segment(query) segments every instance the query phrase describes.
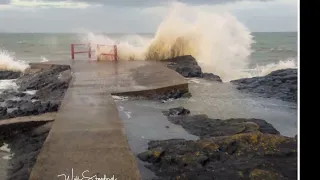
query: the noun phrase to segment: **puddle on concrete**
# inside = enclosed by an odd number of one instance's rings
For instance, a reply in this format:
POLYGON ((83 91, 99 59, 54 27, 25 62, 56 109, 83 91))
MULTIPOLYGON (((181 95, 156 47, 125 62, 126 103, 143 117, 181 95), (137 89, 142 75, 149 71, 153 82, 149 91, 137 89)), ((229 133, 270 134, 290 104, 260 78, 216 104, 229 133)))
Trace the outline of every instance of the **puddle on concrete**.
MULTIPOLYGON (((199 137, 190 134, 186 131, 180 126, 170 123, 167 119, 162 113, 162 110, 156 106, 147 106, 153 101, 143 100, 135 100, 133 101, 118 101, 117 104, 120 116, 124 123, 128 140, 131 150, 135 156, 139 153, 147 149, 147 143, 151 140, 162 140, 175 138, 195 140, 199 137)), ((152 179, 154 176, 153 172, 145 168, 146 163, 143 162, 136 158, 141 175, 143 178, 143 180, 152 179)))

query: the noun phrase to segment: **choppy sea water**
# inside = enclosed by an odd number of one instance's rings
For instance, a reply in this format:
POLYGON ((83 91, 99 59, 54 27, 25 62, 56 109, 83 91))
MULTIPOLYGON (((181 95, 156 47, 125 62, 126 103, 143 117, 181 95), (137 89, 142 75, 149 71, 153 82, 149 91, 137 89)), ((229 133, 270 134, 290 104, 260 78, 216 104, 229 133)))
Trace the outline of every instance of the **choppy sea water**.
MULTIPOLYGON (((13 55, 14 59, 30 62, 49 61, 65 61, 71 59, 71 44, 87 42, 87 39, 101 43, 115 42, 120 43, 125 50, 131 52, 136 51, 140 51, 139 47, 144 45, 153 38, 154 34, 102 34, 97 35, 79 34, 64 34, 28 33, 0 33, 0 60, 4 61, 5 56, 1 56, 1 52, 5 51, 8 53, 13 55)), ((269 72, 273 70, 297 66, 297 32, 258 32, 256 33, 252 33, 254 43, 252 45, 252 52, 250 56, 248 66, 242 70, 250 72, 258 75, 262 71, 269 72)), ((75 58, 82 59, 88 59, 87 54, 77 54, 75 58)), ((87 50, 86 48, 79 47, 78 51, 87 50)), ((224 45, 226 50, 228 44, 224 45)), ((238 60, 236 59, 231 61, 236 61, 238 60)))

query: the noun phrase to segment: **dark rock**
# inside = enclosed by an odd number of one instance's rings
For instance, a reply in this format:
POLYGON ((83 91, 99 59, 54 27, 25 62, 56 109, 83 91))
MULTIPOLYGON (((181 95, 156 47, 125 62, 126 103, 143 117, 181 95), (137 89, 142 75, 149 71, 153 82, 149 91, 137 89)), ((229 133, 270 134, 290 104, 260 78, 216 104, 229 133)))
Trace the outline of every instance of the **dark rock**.
POLYGON ((257 132, 267 133, 272 134, 280 134, 272 125, 268 123, 264 120, 256 119, 245 119, 241 118, 233 119, 222 120, 218 119, 212 119, 205 115, 189 115, 190 111, 182 107, 177 108, 173 108, 163 112, 167 116, 169 121, 175 124, 180 125, 185 129, 191 134, 198 136, 202 138, 208 137, 225 136, 242 133, 257 132))
POLYGON ((182 107, 170 109, 164 113, 172 123, 179 124, 192 134, 200 136, 200 140, 192 141, 194 140, 175 139, 156 141, 150 141, 148 144, 148 150, 137 155, 140 160, 151 163, 152 164, 145 166, 155 172, 159 179, 180 179, 213 180, 224 180, 228 179, 237 180, 245 179, 252 180, 265 179, 269 180, 280 179, 288 180, 297 178, 297 142, 296 138, 285 137, 280 135, 278 131, 270 124, 263 120, 255 119, 234 119, 222 120, 209 118, 205 115, 189 115, 189 111, 182 107))
POLYGON ((265 76, 259 77, 247 78, 230 81, 234 84, 237 85, 237 89, 243 92, 255 94, 262 97, 269 98, 275 98, 280 99, 286 101, 293 102, 297 103, 297 83, 298 79, 297 74, 297 69, 284 69, 280 70, 274 71, 269 74, 265 76))
POLYGON ((222 82, 221 78, 218 76, 211 73, 202 73, 202 78, 205 79, 212 81, 222 82))
POLYGON ((185 107, 179 107, 175 108, 172 108, 167 111, 163 111, 163 114, 167 116, 172 116, 181 115, 185 115, 190 114, 190 111, 189 110, 184 108, 185 107))
POLYGON ((258 179, 297 179, 297 143, 295 139, 278 135, 269 134, 265 134, 258 132, 253 133, 244 133, 235 135, 218 137, 193 141, 176 139, 148 142, 149 150, 138 154, 138 158, 152 164, 147 167, 153 171, 162 179, 184 179, 207 180, 211 179, 218 180, 223 180, 230 179, 234 180, 247 179, 253 180, 258 179), (161 148, 161 154, 159 151, 161 148))
POLYGON ((0 94, 0 98, 6 107, 6 108, 10 108, 10 112, 7 110, 5 114, 2 110, 0 114, 0 119, 4 119, 22 116, 36 115, 48 112, 57 112, 61 102, 68 87, 69 82, 72 78, 70 68, 69 66, 63 66, 57 65, 50 68, 46 68, 36 72, 31 72, 23 74, 24 75, 20 77, 15 81, 19 86, 18 90, 10 90, 4 91, 0 94), (35 94, 25 93, 29 90, 37 90, 35 94))
POLYGON ((152 152, 151 151, 147 151, 142 153, 141 153, 137 155, 138 158, 143 161, 147 161, 152 155, 152 152))
POLYGON ((51 126, 51 124, 46 124, 46 122, 30 122, 26 123, 19 123, 7 125, 0 126, 0 146, 3 141, 8 143, 12 153, 14 154, 9 161, 10 165, 7 172, 8 180, 25 180, 29 178, 31 171, 33 167, 36 162, 36 159, 47 136, 51 126), (37 130, 42 130, 43 133, 39 134, 40 133, 33 133, 37 130))
POLYGON ((180 90, 173 89, 173 90, 165 92, 165 93, 152 94, 151 97, 151 99, 158 100, 167 101, 165 100, 173 99, 186 98, 191 97, 191 94, 188 92, 180 90))
POLYGON ((174 58, 163 60, 161 61, 164 62, 165 62, 167 67, 177 72, 183 76, 186 77, 192 77, 203 78, 212 81, 222 82, 221 78, 218 76, 211 73, 203 73, 201 68, 198 64, 194 57, 193 57, 190 55, 187 55, 183 56, 179 56, 174 58))
POLYGON ((7 112, 7 107, 1 107, 0 105, 0 117, 5 116, 6 116, 7 112))
POLYGON ((22 73, 23 72, 9 71, 5 71, 1 70, 0 73, 0 80, 9 79, 16 79, 20 77, 22 73))
POLYGON ((24 100, 20 101, 10 101, 12 100, 5 102, 8 103, 8 102, 11 104, 7 104, 8 109, 9 108, 11 108, 15 109, 11 112, 5 113, 0 113, 0 119, 4 119, 16 117, 25 116, 36 115, 49 112, 57 112, 60 105, 60 101, 43 101, 45 102, 37 101, 28 101, 24 100))
POLYGON ((44 69, 39 72, 34 73, 23 76, 17 80, 17 84, 19 85, 19 91, 34 90, 38 90, 36 93, 37 96, 42 99, 62 99, 71 79, 71 74, 70 67, 68 66, 60 66, 56 65, 58 66, 52 66, 54 67, 48 69, 44 69))

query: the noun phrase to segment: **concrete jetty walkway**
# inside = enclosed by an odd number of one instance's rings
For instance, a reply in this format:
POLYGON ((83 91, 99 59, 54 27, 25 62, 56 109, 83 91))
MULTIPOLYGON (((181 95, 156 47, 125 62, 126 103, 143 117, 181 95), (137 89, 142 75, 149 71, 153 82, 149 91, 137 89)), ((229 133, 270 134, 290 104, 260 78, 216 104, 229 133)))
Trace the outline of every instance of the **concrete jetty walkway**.
MULTIPOLYGON (((167 68, 158 62, 144 61, 97 62, 89 62, 80 61, 76 62, 63 62, 70 65, 73 73, 73 77, 49 134, 43 146, 30 175, 30 180, 50 180, 58 179, 65 180, 69 175, 69 180, 75 180, 77 176, 86 180, 90 177, 104 178, 109 178, 113 177, 118 180, 136 180, 141 179, 139 171, 136 164, 135 158, 130 150, 125 133, 124 127, 115 104, 112 98, 111 94, 122 94, 126 95, 131 94, 144 95, 160 91, 164 91, 174 89, 179 89, 188 90, 188 85, 185 79, 177 73, 167 68)), ((50 63, 44 64, 33 64, 34 67, 48 66, 50 63)))

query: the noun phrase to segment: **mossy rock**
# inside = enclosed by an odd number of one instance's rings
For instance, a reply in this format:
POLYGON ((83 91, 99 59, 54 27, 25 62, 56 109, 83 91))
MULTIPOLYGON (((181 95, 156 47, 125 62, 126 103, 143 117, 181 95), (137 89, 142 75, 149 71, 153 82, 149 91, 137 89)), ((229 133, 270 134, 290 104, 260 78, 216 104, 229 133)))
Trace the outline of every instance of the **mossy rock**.
POLYGON ((253 133, 243 133, 235 135, 209 138, 195 141, 190 141, 178 139, 174 139, 161 141, 151 141, 149 144, 149 150, 143 153, 150 154, 149 158, 145 159, 139 159, 152 163, 149 167, 158 176, 165 179, 197 179, 201 180, 212 179, 218 180, 233 179, 237 180, 244 179, 249 179, 253 180, 260 179, 264 179, 268 180, 275 179, 297 179, 297 143, 295 138, 286 137, 278 135, 269 134, 265 134, 258 132, 253 133))
POLYGON ((255 169, 252 171, 251 172, 249 176, 250 180, 279 180, 283 179, 283 177, 277 173, 271 171, 259 169, 255 169))

